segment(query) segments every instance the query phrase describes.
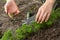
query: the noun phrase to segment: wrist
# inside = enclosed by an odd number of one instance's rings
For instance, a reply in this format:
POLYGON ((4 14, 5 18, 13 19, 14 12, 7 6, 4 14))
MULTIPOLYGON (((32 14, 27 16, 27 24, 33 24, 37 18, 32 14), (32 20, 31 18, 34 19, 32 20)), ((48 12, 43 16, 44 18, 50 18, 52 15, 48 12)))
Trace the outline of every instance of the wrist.
POLYGON ((6 2, 15 1, 13 0, 6 0, 6 2))
POLYGON ((56 0, 46 0, 46 2, 53 4, 54 4, 56 0))

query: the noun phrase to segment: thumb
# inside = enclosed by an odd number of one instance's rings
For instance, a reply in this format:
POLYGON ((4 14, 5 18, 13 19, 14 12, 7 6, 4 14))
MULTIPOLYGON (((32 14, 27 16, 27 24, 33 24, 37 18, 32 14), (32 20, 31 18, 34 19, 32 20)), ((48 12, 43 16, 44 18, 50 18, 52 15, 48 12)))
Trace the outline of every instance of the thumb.
POLYGON ((15 15, 19 14, 20 12, 18 9, 15 13, 15 15))

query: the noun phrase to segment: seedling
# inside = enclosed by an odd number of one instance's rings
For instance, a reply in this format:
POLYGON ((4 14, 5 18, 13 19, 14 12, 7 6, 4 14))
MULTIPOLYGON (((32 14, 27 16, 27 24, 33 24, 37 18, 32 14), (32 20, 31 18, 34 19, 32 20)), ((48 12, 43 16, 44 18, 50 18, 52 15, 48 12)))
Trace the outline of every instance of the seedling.
POLYGON ((12 19, 14 19, 14 15, 15 16, 12 12, 12 14, 8 14, 8 16, 12 19))
POLYGON ((13 38, 12 33, 10 28, 9 30, 5 32, 3 38, 2 36, 1 40, 13 40, 13 38))
POLYGON ((21 27, 16 30, 15 31, 16 34, 15 35, 14 39, 13 38, 13 34, 12 36, 11 31, 9 31, 5 32, 3 38, 2 36, 1 40, 12 40, 16 39, 17 40, 23 40, 29 35, 34 32, 34 33, 40 29, 41 27, 45 27, 51 25, 52 25, 53 22, 59 17, 60 17, 60 8, 58 8, 58 9, 53 11, 48 21, 49 22, 44 22, 41 24, 35 22, 31 22, 33 23, 28 25, 26 24, 22 25, 21 27), (13 39, 11 39, 11 38, 12 38, 13 39))
POLYGON ((30 13, 31 12, 27 12, 27 19, 29 19, 30 13))

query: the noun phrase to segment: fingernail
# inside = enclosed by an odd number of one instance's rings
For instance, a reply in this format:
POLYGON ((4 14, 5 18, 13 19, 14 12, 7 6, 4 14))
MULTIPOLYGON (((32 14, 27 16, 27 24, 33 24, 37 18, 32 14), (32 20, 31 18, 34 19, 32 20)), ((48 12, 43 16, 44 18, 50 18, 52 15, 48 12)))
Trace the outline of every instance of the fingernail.
POLYGON ((21 12, 19 11, 18 9, 17 13, 21 12))
POLYGON ((39 23, 38 21, 37 23, 39 23))
POLYGON ((16 14, 19 14, 19 11, 17 11, 16 14))
POLYGON ((34 19, 35 21, 37 20, 35 19, 34 19))
POLYGON ((41 21, 40 23, 42 23, 41 21))
POLYGON ((45 22, 47 22, 46 19, 45 22))

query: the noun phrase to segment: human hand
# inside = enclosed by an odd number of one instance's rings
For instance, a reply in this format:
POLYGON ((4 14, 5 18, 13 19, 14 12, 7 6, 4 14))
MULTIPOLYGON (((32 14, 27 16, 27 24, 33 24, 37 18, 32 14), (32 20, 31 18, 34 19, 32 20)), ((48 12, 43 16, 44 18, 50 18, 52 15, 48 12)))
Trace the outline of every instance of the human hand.
POLYGON ((46 1, 39 9, 37 13, 35 21, 38 23, 41 23, 45 21, 46 22, 47 22, 50 16, 54 3, 53 3, 46 1))
POLYGON ((18 7, 17 6, 14 0, 8 0, 4 6, 5 12, 9 14, 10 14, 14 13, 15 15, 19 13, 18 7))

